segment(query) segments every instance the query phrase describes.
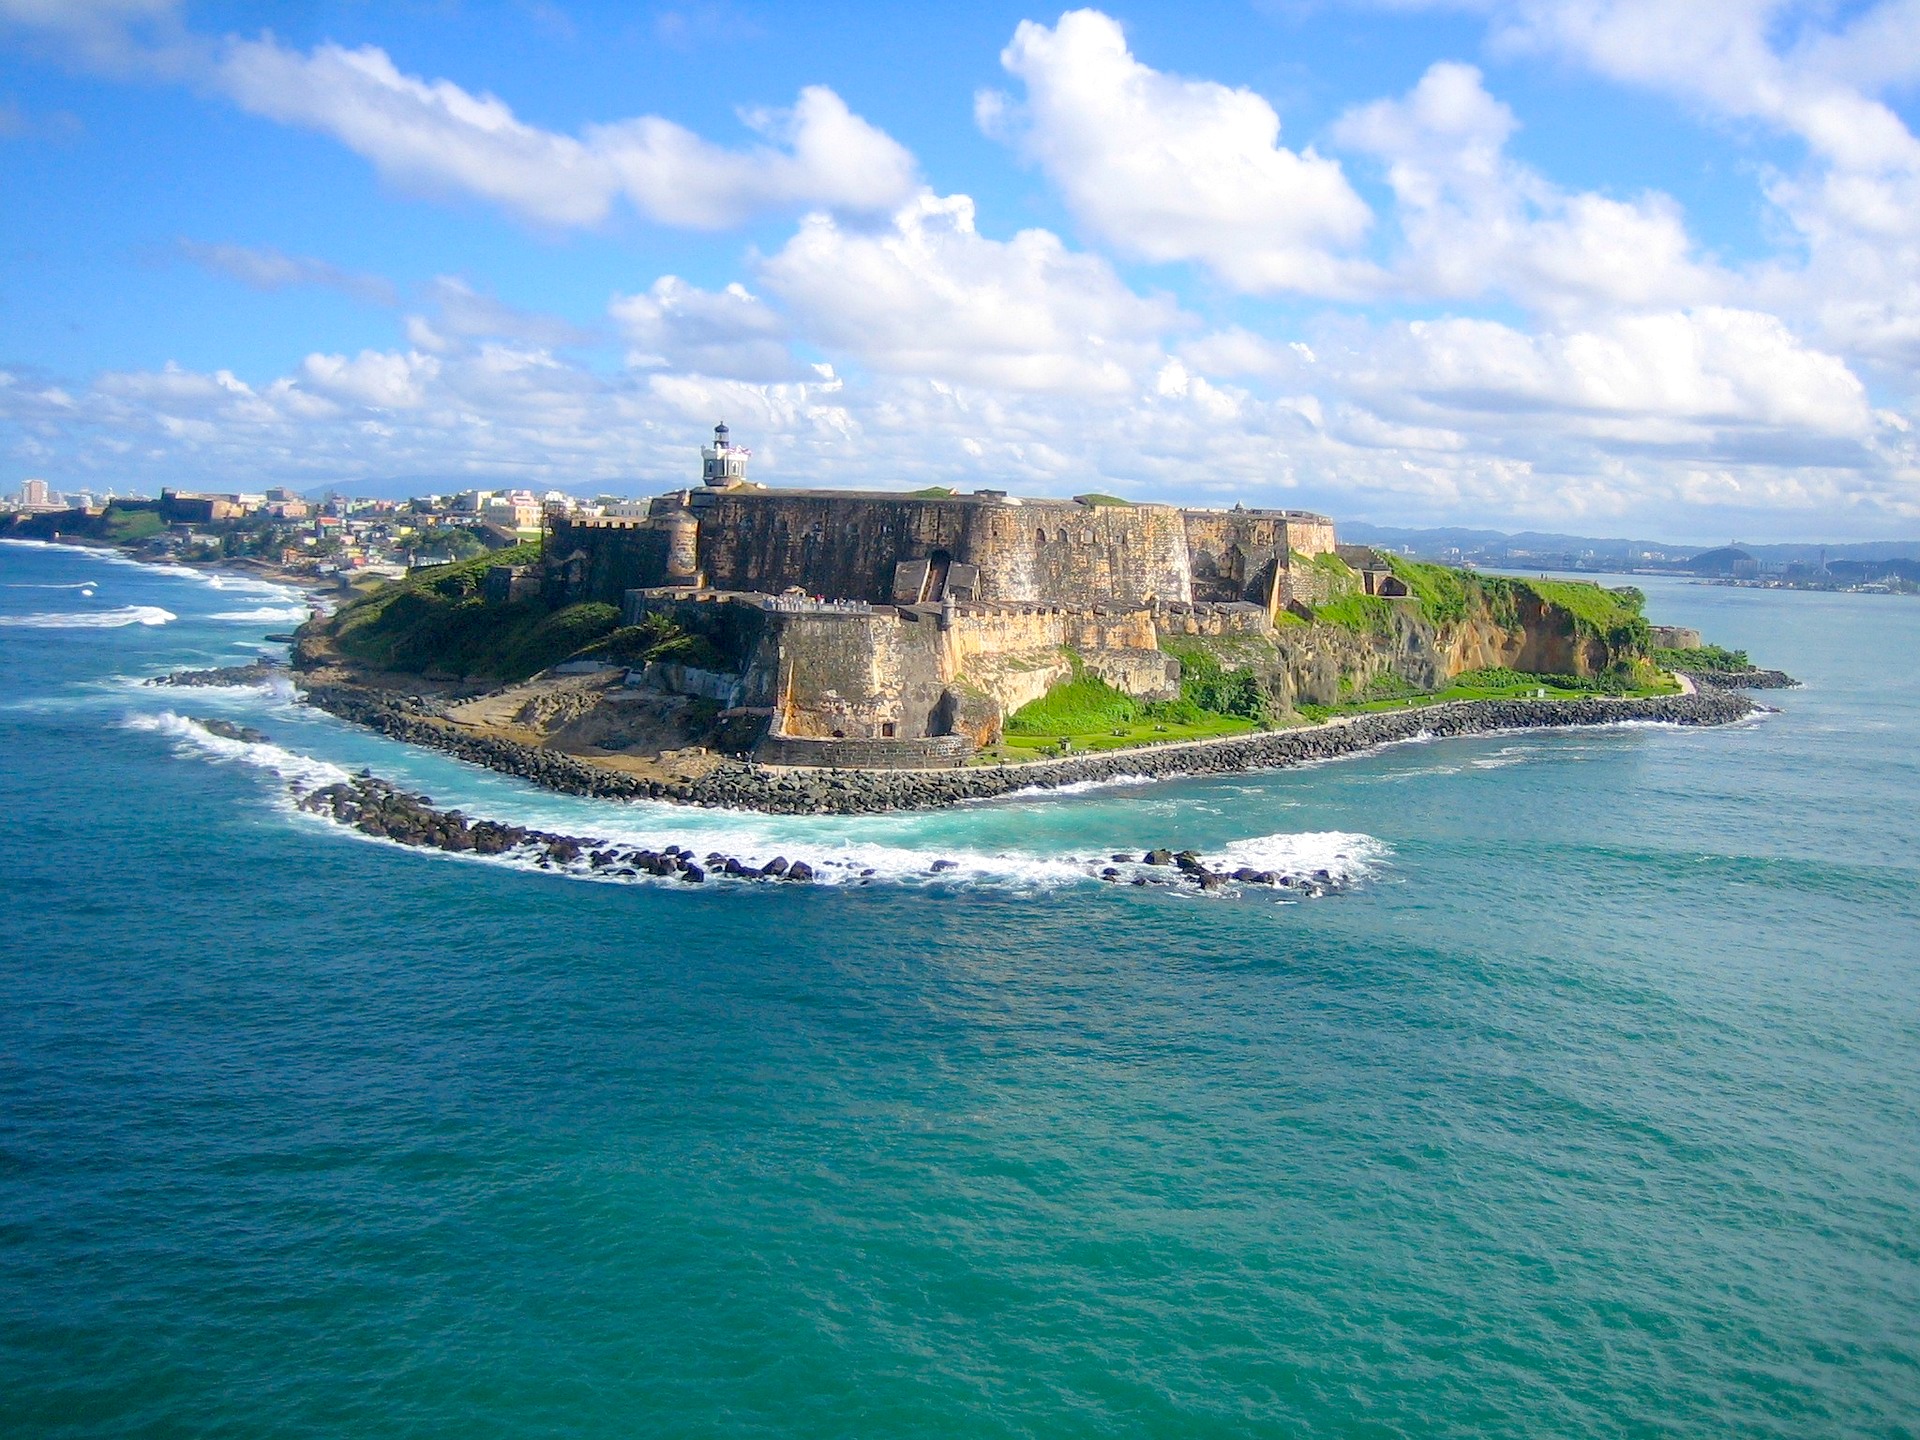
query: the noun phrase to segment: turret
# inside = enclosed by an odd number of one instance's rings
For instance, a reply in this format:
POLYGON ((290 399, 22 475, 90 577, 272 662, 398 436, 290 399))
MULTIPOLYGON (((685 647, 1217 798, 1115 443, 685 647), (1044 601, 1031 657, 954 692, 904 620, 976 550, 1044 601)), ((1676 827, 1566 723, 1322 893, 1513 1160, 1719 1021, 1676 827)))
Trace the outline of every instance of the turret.
POLYGON ((694 585, 698 583, 698 520, 688 509, 671 511, 661 524, 667 536, 666 574, 668 585, 694 585))
POLYGON ((702 448, 703 466, 703 481, 706 486, 721 490, 746 481, 746 461, 751 451, 731 445, 728 426, 723 422, 716 425, 712 444, 702 448))

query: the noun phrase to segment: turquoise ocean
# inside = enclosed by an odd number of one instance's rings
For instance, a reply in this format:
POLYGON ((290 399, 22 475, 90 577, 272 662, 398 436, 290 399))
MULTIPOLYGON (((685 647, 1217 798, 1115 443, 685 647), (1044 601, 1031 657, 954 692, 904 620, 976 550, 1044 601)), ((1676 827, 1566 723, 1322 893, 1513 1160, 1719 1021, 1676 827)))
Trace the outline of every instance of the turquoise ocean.
POLYGON ((0 1432, 8 1436, 1914 1436, 1920 1418, 1920 604, 1894 597, 1766 592, 1648 581, 1652 612, 1803 677, 1771 717, 1717 732, 1633 727, 1410 744, 1320 768, 1019 798, 935 815, 812 821, 566 799, 350 728, 268 689, 141 689, 143 676, 247 660, 302 613, 296 592, 48 547, 0 544, 0 812, 7 822, 0 954, 0 1432), (473 814, 733 853, 842 861, 814 886, 601 883, 397 847, 291 812, 285 782, 363 766, 473 814), (1073 861, 1156 845, 1341 869, 1352 889, 1303 903, 1102 886, 1073 861), (211 714, 259 728, 268 745, 216 740, 189 722, 211 714))

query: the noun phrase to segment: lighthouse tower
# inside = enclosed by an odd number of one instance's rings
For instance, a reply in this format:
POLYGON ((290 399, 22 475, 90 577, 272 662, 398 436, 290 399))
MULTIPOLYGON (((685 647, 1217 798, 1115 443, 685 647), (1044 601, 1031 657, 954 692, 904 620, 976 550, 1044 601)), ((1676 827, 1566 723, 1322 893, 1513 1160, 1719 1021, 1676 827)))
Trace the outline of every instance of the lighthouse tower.
POLYGON ((724 489, 746 482, 746 463, 750 451, 731 445, 728 426, 723 422, 716 425, 712 443, 702 448, 704 485, 716 489, 724 489))

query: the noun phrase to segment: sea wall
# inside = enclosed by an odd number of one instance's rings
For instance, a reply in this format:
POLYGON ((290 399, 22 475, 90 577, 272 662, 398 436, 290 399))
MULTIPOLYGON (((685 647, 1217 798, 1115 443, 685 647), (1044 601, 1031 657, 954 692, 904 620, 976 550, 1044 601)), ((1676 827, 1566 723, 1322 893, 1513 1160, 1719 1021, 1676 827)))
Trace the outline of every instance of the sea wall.
POLYGON ((1493 732, 1634 723, 1710 726, 1742 721, 1759 708, 1744 696, 1724 691, 1639 699, 1519 700, 1466 702, 1361 716, 1328 725, 1101 753, 1037 763, 903 772, 788 770, 741 763, 725 764, 695 781, 646 781, 557 753, 472 733, 429 713, 402 709, 358 688, 318 686, 304 693, 306 702, 405 742, 426 745, 564 793, 804 814, 922 810, 1087 782, 1235 773, 1342 758, 1379 746, 1419 738, 1453 738, 1493 732))
POLYGON ((1680 672, 1697 685, 1724 689, 1745 690, 1798 688, 1802 682, 1782 671, 1757 668, 1739 670, 1692 670, 1680 672))

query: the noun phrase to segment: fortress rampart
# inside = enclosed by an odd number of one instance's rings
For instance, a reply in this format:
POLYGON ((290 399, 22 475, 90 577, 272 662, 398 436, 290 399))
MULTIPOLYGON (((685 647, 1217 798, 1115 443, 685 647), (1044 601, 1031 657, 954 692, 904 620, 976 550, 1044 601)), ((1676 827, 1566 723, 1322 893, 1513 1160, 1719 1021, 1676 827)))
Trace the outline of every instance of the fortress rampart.
POLYGON ((628 624, 660 611, 711 642, 730 668, 723 674, 653 666, 650 682, 736 701, 733 708, 768 716, 768 755, 795 751, 783 742, 888 742, 873 754, 941 755, 953 746, 920 744, 960 735, 982 744, 997 736, 1001 719, 1082 668, 1131 695, 1162 700, 1179 695, 1179 663, 1158 647, 1163 634, 1214 636, 1271 633, 1273 618, 1313 581, 1295 561, 1334 549, 1332 521, 1302 510, 1188 509, 1088 495, 1069 500, 1015 498, 994 490, 957 494, 764 489, 746 482, 744 457, 720 427, 705 456, 705 486, 656 498, 646 519, 551 518, 542 584, 550 601, 622 603, 628 624))
POLYGON ((1190 599, 1191 574, 1181 513, 1169 506, 1086 505, 1070 501, 1010 501, 1001 497, 915 497, 886 494, 746 491, 720 493, 701 516, 700 564, 709 583, 717 588, 777 593, 790 587, 829 597, 908 603, 940 599, 1147 603, 1156 597, 1190 599))
POLYGON ((876 492, 767 491, 744 487, 655 502, 655 513, 645 520, 553 519, 549 530, 548 573, 569 598, 618 602, 625 590, 695 582, 713 590, 775 594, 794 589, 812 596, 887 604, 993 601, 1132 608, 1185 602, 1252 603, 1274 614, 1294 597, 1294 558, 1333 550, 1333 525, 1324 517, 1301 511, 1184 510, 1162 505, 1012 499, 996 494, 930 497, 876 492), (680 556, 690 540, 698 557, 691 575, 680 556))
POLYGON ((1213 602, 1246 602, 1262 606, 1272 615, 1294 599, 1292 576, 1294 555, 1312 556, 1334 550, 1332 521, 1310 512, 1232 509, 1182 511, 1191 567, 1190 597, 1178 597, 1213 602))

